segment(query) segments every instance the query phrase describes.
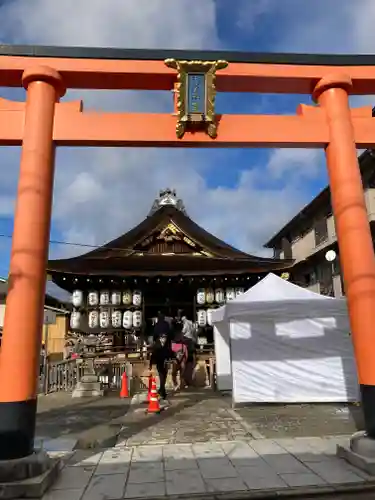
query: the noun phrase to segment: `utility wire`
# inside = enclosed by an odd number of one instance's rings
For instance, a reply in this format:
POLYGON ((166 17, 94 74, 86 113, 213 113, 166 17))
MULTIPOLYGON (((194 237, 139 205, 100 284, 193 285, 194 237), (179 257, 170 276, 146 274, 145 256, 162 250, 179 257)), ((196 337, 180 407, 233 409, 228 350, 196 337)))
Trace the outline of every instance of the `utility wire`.
MULTIPOLYGON (((135 250, 134 248, 120 247, 109 247, 105 245, 94 245, 79 243, 55 240, 49 240, 49 244, 72 246, 84 248, 89 248, 94 250, 102 248, 106 250, 113 250, 122 251, 137 252, 148 255, 155 255, 155 253, 147 251, 139 250, 135 250)), ((0 238, 12 239, 12 235, 9 235, 0 233, 0 238)), ((215 257, 215 259, 220 260, 228 260, 227 258, 221 257, 215 257)), ((83 255, 79 255, 76 257, 80 257, 83 255)))

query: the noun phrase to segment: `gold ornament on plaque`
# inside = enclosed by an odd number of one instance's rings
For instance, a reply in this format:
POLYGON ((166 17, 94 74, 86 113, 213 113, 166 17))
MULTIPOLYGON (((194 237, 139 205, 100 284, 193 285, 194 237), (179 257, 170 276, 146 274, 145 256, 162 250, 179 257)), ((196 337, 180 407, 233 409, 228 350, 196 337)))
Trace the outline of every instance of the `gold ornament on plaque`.
POLYGON ((178 138, 182 138, 187 130, 196 131, 203 130, 212 138, 216 138, 218 125, 215 113, 216 82, 216 71, 228 67, 228 62, 223 60, 213 61, 180 61, 173 59, 166 59, 164 62, 168 67, 176 69, 178 73, 178 82, 176 87, 177 97, 177 111, 178 121, 176 127, 176 134, 178 138))

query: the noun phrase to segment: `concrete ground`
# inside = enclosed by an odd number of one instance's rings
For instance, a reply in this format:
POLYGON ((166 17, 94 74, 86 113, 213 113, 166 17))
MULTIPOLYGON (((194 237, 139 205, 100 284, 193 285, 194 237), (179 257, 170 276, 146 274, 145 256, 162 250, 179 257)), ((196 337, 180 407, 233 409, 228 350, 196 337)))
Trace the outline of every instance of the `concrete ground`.
POLYGON ((103 398, 86 400, 72 399, 70 394, 62 393, 38 397, 37 436, 45 439, 62 438, 78 438, 83 435, 94 436, 100 430, 107 426, 107 432, 121 432, 123 439, 127 439, 129 444, 166 444, 247 439, 339 435, 349 435, 364 428, 361 407, 352 405, 325 404, 269 405, 256 405, 249 407, 232 409, 230 397, 220 395, 207 390, 182 392, 170 398, 171 404, 170 408, 159 415, 146 415, 144 411, 146 405, 131 406, 130 401, 121 399, 115 393, 103 398))
MULTIPOLYGON (((54 454, 64 457, 64 466, 60 478, 43 500, 100 500, 130 498, 154 498, 167 497, 213 499, 230 492, 232 500, 251 494, 267 495, 279 492, 297 494, 300 499, 307 499, 311 493, 337 493, 334 498, 343 498, 341 488, 350 493, 351 488, 375 487, 375 479, 352 467, 335 457, 336 444, 348 441, 350 435, 363 427, 361 410, 359 406, 330 404, 308 405, 264 405, 232 409, 231 398, 206 390, 182 392, 171 397, 171 406, 157 415, 147 415, 145 404, 131 405, 129 400, 122 400, 115 394, 95 400, 73 400, 69 394, 59 394, 39 397, 37 425, 37 444, 54 454)), ((347 499, 375 498, 375 493, 367 491, 361 496, 356 492, 347 499)))
POLYGON ((65 463, 60 476, 43 500, 98 500, 130 498, 144 499, 165 497, 213 500, 223 498, 229 492, 231 500, 249 498, 248 494, 257 494, 258 498, 264 496, 292 495, 299 498, 307 498, 309 494, 347 493, 362 488, 372 488, 375 493, 375 478, 356 469, 335 456, 336 445, 348 438, 335 436, 323 438, 283 438, 275 440, 266 439, 216 442, 136 446, 128 446, 121 441, 114 447, 104 450, 81 451, 60 453, 65 463))

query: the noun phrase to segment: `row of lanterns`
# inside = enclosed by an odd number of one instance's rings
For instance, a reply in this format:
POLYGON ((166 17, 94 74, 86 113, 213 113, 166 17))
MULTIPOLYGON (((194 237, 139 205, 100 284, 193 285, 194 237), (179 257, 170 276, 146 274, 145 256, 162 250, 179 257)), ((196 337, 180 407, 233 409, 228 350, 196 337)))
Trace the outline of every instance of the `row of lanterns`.
MULTIPOLYGON (((118 306, 122 304, 129 306, 133 305, 137 307, 141 306, 142 302, 142 292, 139 290, 133 290, 127 289, 122 292, 120 291, 111 291, 107 290, 97 291, 92 290, 87 293, 87 305, 91 307, 95 307, 99 305, 106 306, 111 305, 118 306)), ((74 307, 79 308, 84 305, 84 294, 82 290, 74 290, 72 294, 72 303, 74 307)))
POLYGON ((229 287, 225 289, 221 288, 215 289, 209 288, 207 289, 201 288, 197 290, 196 301, 198 305, 211 304, 215 303, 222 304, 228 301, 234 300, 238 296, 244 293, 244 288, 240 287, 235 288, 229 287))
MULTIPOLYGON (((104 309, 100 311, 93 310, 88 313, 88 327, 91 329, 95 329, 99 328, 105 329, 111 327, 117 329, 122 328, 126 329, 135 328, 140 328, 142 325, 142 312, 138 310, 133 312, 131 311, 126 311, 123 313, 119 310, 112 310, 104 309)), ((81 327, 82 319, 82 315, 80 311, 72 311, 70 318, 70 327, 73 329, 78 329, 81 327)))
POLYGON ((212 324, 212 313, 213 309, 209 309, 205 310, 206 309, 201 309, 197 311, 197 323, 199 327, 211 326, 212 324))

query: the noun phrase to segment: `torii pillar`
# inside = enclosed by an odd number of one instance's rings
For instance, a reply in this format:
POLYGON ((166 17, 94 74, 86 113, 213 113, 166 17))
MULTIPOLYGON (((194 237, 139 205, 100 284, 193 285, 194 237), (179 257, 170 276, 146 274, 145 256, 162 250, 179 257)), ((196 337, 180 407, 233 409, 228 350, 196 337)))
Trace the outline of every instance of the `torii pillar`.
POLYGON ((23 140, 15 215, 10 264, 9 283, 4 324, 4 332, 1 350, 0 373, 0 461, 24 458, 33 455, 39 374, 39 365, 43 320, 46 274, 46 265, 48 254, 54 175, 54 156, 53 131, 55 104, 65 91, 60 75, 51 68, 40 66, 24 71, 22 81, 27 92, 23 140))
POLYGON ((319 81, 314 90, 313 97, 325 111, 330 135, 329 143, 326 149, 327 166, 331 193, 331 198, 346 294, 353 342, 357 366, 358 378, 361 392, 366 434, 353 437, 351 441, 351 450, 361 455, 375 457, 375 257, 358 160, 348 94, 352 86, 351 78, 346 75, 334 74, 319 81))

